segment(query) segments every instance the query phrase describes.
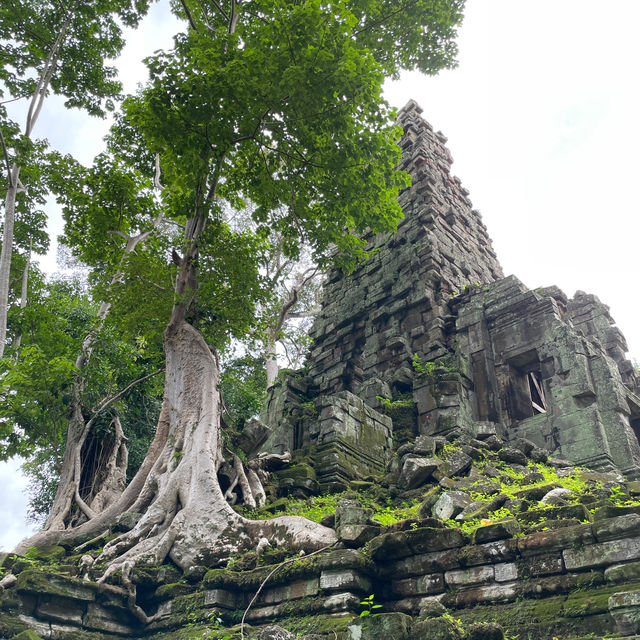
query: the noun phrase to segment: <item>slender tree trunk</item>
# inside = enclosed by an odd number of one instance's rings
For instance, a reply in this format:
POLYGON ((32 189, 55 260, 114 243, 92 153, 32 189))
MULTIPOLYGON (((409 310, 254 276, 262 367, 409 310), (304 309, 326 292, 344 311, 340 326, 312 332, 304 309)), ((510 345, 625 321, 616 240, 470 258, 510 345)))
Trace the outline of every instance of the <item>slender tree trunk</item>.
POLYGON ((266 379, 267 377, 266 385, 268 390, 275 383, 279 370, 276 351, 276 337, 272 331, 268 330, 266 341, 265 361, 266 373, 266 379))
MULTIPOLYGON (((13 231, 15 219, 15 205, 17 193, 21 190, 19 178, 20 166, 14 162, 11 172, 5 203, 5 217, 2 248, 0 255, 0 357, 3 356, 6 342, 9 284, 13 239, 13 231)), ((70 6, 67 18, 62 25, 54 43, 44 63, 34 92, 32 96, 26 120, 24 138, 30 138, 43 106, 58 57, 79 0, 77 0, 70 6)), ((2 144, 6 159, 8 155, 3 137, 2 144)))
POLYGON ((11 178, 5 201, 5 216, 3 234, 2 248, 0 254, 0 358, 4 355, 6 339, 10 272, 12 255, 14 230, 16 197, 19 189, 19 181, 20 167, 14 163, 11 170, 11 178))
MULTIPOLYGON (((31 260, 32 252, 32 242, 30 239, 30 244, 26 262, 23 272, 21 287, 21 293, 20 308, 23 309, 27 306, 28 298, 28 279, 31 260)), ((16 351, 18 350, 21 344, 22 332, 16 337, 14 345, 16 351)))

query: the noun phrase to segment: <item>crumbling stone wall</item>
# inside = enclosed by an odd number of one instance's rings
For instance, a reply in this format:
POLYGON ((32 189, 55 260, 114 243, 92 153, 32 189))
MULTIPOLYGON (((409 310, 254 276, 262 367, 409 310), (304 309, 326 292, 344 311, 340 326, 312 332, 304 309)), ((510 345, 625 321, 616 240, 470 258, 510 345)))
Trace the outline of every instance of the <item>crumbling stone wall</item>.
POLYGON ((322 395, 347 390, 359 395, 372 407, 379 406, 375 396, 391 397, 402 391, 410 391, 414 374, 411 357, 417 353, 430 360, 447 354, 445 330, 446 304, 451 294, 478 283, 487 283, 502 277, 502 272, 479 214, 473 210, 467 192, 450 172, 452 159, 445 145, 446 139, 421 118, 419 106, 412 100, 398 115, 403 129, 401 169, 408 171, 413 179, 412 186, 401 193, 399 200, 405 216, 394 236, 382 234, 370 239, 371 259, 353 274, 331 273, 325 286, 322 307, 311 332, 313 340, 309 362, 309 371, 314 389, 322 395))
MULTIPOLYGON (((475 435, 496 433, 507 439, 525 437, 558 456, 597 468, 618 468, 631 477, 640 476, 640 405, 638 373, 625 357, 627 345, 605 306, 594 296, 579 292, 571 300, 555 286, 530 292, 513 275, 505 279, 485 228, 458 180, 450 174, 452 158, 444 145, 446 139, 421 118, 419 105, 412 101, 398 113, 403 130, 401 168, 412 174, 413 184, 399 195, 405 217, 395 235, 379 235, 369 239, 370 260, 351 275, 332 272, 325 287, 322 308, 314 324, 304 388, 292 394, 288 381, 272 391, 264 418, 274 432, 266 447, 299 449, 309 444, 321 429, 313 419, 299 420, 300 406, 312 401, 325 412, 345 401, 335 394, 353 393, 365 404, 362 434, 384 421, 380 414, 393 415, 394 402, 414 396, 415 424, 401 426, 404 436, 446 434, 458 429, 475 435)), ((349 468, 337 423, 332 443, 335 458, 341 458, 331 475, 333 482, 357 477, 356 468, 349 468)), ((390 451, 379 450, 369 468, 373 471, 389 457, 390 451)), ((366 437, 351 451, 365 458, 366 437)))
MULTIPOLYGON (((594 297, 579 293, 572 301, 556 288, 529 291, 513 275, 485 288, 472 290, 452 301, 451 308, 456 318, 455 349, 465 366, 466 385, 460 395, 461 402, 471 405, 468 413, 476 420, 492 422, 502 437, 509 439, 525 437, 542 447, 574 462, 597 468, 617 468, 632 478, 640 474, 640 447, 632 426, 638 399, 632 388, 624 384, 622 373, 629 371, 621 349, 623 342, 620 331, 612 325, 606 308, 594 297), (543 401, 535 388, 536 383, 542 388, 543 401), (609 350, 601 343, 600 336, 606 337, 609 350), (583 320, 576 327, 573 321, 577 318, 583 320)), ((468 426, 473 431, 473 420, 468 426)))

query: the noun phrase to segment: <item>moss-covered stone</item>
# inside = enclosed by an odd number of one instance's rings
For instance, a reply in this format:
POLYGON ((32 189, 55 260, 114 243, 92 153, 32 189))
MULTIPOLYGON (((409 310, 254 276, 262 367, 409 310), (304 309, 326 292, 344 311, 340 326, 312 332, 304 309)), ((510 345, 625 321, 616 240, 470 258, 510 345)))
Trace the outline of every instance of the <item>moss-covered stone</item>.
POLYGON ((13 640, 42 640, 41 636, 40 636, 31 630, 27 629, 27 630, 21 632, 15 636, 14 636, 13 640))
POLYGON ((143 587, 157 587, 163 584, 178 582, 181 577, 181 573, 179 569, 173 565, 169 564, 165 564, 160 566, 142 565, 136 566, 132 573, 132 581, 136 584, 143 587))
POLYGON ((462 624, 451 615, 446 615, 440 617, 429 619, 416 623, 411 630, 411 638, 414 640, 463 640, 465 632, 462 624))
POLYGON ((16 589, 19 592, 23 592, 41 595, 46 594, 75 600, 88 601, 94 601, 98 588, 97 584, 46 572, 31 569, 20 573, 17 578, 16 589))
POLYGON ((192 594, 196 586, 180 582, 176 583, 173 583, 162 585, 155 591, 154 599, 161 600, 168 600, 180 596, 192 594))
POLYGON ((354 619, 350 625, 351 633, 351 637, 358 637, 362 640, 388 640, 392 638, 395 640, 406 640, 410 637, 411 627, 413 621, 410 616, 402 613, 382 613, 354 619))
POLYGON ((28 629, 27 625, 16 616, 9 614, 0 614, 0 638, 12 638, 16 635, 28 629))

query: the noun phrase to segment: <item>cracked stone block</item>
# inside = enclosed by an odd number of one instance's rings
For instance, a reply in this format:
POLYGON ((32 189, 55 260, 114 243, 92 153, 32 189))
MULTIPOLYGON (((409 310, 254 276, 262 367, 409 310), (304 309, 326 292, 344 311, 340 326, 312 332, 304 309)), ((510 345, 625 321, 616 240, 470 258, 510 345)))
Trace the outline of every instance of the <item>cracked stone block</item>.
POLYGON ((349 589, 370 593, 372 587, 370 579, 353 570, 348 570, 334 569, 323 571, 320 576, 319 583, 319 589, 329 591, 349 589))
POLYGON ((518 578, 518 565, 515 563, 501 563, 493 566, 495 579, 498 582, 507 582, 515 580, 518 578))
POLYGON ((204 604, 207 606, 217 606, 229 609, 235 609, 238 605, 236 595, 233 593, 224 589, 212 589, 206 591, 204 604))
POLYGON ((46 596, 39 601, 35 612, 39 617, 56 622, 67 622, 81 626, 86 607, 75 601, 66 599, 46 597, 46 596))
POLYGON ((432 508, 432 512, 434 516, 443 520, 454 518, 459 514, 467 507, 475 502, 468 494, 460 491, 447 491, 442 494, 432 508))
MULTIPOLYGON (((114 613, 94 603, 89 603, 86 615, 84 616, 83 625, 86 628, 104 632, 125 635, 132 635, 135 625, 132 620, 124 623, 122 612, 114 613)), ((126 616, 126 620, 130 616, 126 616)))
POLYGON ((614 620, 618 632, 624 636, 628 636, 640 633, 640 592, 636 591, 632 592, 622 592, 613 594, 608 601, 608 605, 610 614, 614 620))
POLYGON ((400 476, 400 485, 409 490, 420 487, 430 478, 434 472, 443 466, 443 462, 436 458, 430 458, 408 457, 403 464, 400 476))
POLYGON ((350 547, 359 548, 380 534, 380 527, 378 526, 357 524, 346 524, 338 527, 336 531, 339 539, 350 547))
POLYGON ((553 551, 557 551, 574 547, 583 547, 589 549, 595 541, 590 524, 584 524, 555 530, 543 531, 536 533, 530 534, 518 539, 517 543, 518 549, 523 556, 528 556, 553 551))
POLYGON ((391 585, 391 591, 396 595, 404 597, 419 595, 428 595, 442 593, 445 587, 444 582, 443 575, 438 573, 400 580, 392 580, 391 585))
POLYGON ((464 474, 471 466, 473 461, 471 457, 466 454, 461 450, 457 450, 452 453, 446 461, 445 470, 445 474, 449 476, 455 476, 464 474))
POLYGON ((494 580, 494 566, 480 566, 467 569, 449 571, 444 574, 447 585, 454 588, 487 583, 494 580))
POLYGON ((567 570, 576 570, 604 566, 630 560, 634 560, 640 558, 640 538, 628 538, 589 545, 581 549, 566 549, 563 553, 564 562, 567 570))

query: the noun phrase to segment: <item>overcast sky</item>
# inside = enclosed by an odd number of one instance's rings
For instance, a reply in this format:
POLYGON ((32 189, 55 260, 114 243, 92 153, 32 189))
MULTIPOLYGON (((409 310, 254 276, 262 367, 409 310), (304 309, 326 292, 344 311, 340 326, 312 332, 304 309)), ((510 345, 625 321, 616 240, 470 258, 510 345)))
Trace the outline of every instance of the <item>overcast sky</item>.
MULTIPOLYGON (((635 192, 640 166, 640 93, 638 82, 640 2, 632 0, 542 0, 469 0, 459 38, 459 67, 435 77, 408 75, 387 84, 386 99, 399 108, 413 97, 423 108, 423 116, 449 138, 448 145, 454 159, 453 170, 461 179, 487 227, 506 275, 515 273, 530 289, 555 284, 571 297, 577 289, 597 294, 611 309, 611 313, 628 340, 631 356, 640 360, 638 245, 640 237, 640 207, 635 192)), ((55 147, 89 163, 100 148, 107 124, 75 112, 65 112, 61 101, 48 100, 35 134, 47 137, 55 147)), ((171 44, 172 20, 162 5, 155 5, 143 28, 132 37, 119 66, 128 92, 147 77, 141 58, 171 44)), ((10 514, 0 534, 0 549, 10 549, 24 534, 24 480, 17 474, 17 463, 0 466, 0 513, 10 514)), ((52 208, 53 234, 60 231, 52 208)))

